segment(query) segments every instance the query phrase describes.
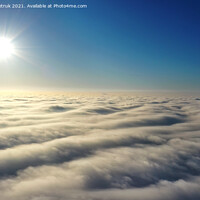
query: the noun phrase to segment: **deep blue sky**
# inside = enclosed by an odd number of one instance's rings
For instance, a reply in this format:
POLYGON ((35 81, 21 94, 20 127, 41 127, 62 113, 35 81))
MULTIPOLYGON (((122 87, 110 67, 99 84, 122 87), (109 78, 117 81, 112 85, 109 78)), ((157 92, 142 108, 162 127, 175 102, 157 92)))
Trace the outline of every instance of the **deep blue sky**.
POLYGON ((57 0, 28 0, 24 1, 16 0, 1 0, 1 3, 6 2, 45 3, 65 3, 88 4, 88 9, 62 9, 42 10, 38 9, 26 10, 12 10, 0 9, 0 34, 6 31, 7 37, 12 37, 17 34, 14 41, 15 45, 19 50, 24 59, 12 57, 9 61, 0 64, 0 84, 4 87, 41 87, 75 89, 112 89, 121 90, 142 89, 193 90, 200 89, 200 0, 80 0, 73 0, 69 1, 57 0))

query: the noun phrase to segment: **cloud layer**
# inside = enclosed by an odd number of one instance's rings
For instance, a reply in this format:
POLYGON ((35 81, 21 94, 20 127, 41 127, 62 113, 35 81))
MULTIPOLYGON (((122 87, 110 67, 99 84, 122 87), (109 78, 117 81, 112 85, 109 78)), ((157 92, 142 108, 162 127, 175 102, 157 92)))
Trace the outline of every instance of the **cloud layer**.
POLYGON ((200 200, 200 100, 199 96, 160 94, 120 94, 108 93, 90 94, 82 93, 66 94, 35 94, 17 95, 1 94, 0 99, 0 191, 2 200, 120 200, 161 200, 200 200))

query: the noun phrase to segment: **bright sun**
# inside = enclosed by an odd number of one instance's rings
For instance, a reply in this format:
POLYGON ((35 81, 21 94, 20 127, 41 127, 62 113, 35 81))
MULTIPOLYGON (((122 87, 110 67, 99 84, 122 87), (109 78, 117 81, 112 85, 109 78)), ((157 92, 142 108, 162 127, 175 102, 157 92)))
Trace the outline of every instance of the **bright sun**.
POLYGON ((14 46, 9 38, 0 38, 0 60, 9 58, 12 54, 14 54, 15 49, 14 46))

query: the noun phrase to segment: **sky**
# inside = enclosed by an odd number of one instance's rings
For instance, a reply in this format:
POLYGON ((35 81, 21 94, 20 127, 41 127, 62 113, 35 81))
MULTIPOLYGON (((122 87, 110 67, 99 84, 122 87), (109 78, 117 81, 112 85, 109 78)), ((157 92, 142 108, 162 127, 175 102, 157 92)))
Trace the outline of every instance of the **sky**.
POLYGON ((88 4, 88 9, 0 9, 0 36, 5 36, 13 39, 12 43, 14 44, 18 52, 18 56, 14 55, 7 60, 0 62, 0 88, 36 88, 84 90, 200 90, 200 81, 199 77, 200 71, 200 28, 199 24, 200 18, 200 1, 196 0, 101 0, 71 0, 67 1, 59 0, 23 0, 1 0, 1 3, 46 3, 88 4))

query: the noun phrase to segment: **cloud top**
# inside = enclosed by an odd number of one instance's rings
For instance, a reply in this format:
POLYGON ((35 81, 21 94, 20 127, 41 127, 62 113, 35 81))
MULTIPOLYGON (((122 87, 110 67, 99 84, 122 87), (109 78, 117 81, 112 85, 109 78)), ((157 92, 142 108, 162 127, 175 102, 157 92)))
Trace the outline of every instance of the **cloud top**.
POLYGON ((176 95, 149 95, 98 93, 100 94, 71 94, 47 95, 43 94, 25 95, 1 95, 0 100, 0 187, 1 199, 6 200, 81 200, 130 200, 134 199, 141 200, 195 200, 200 199, 200 107, 199 96, 176 95))

